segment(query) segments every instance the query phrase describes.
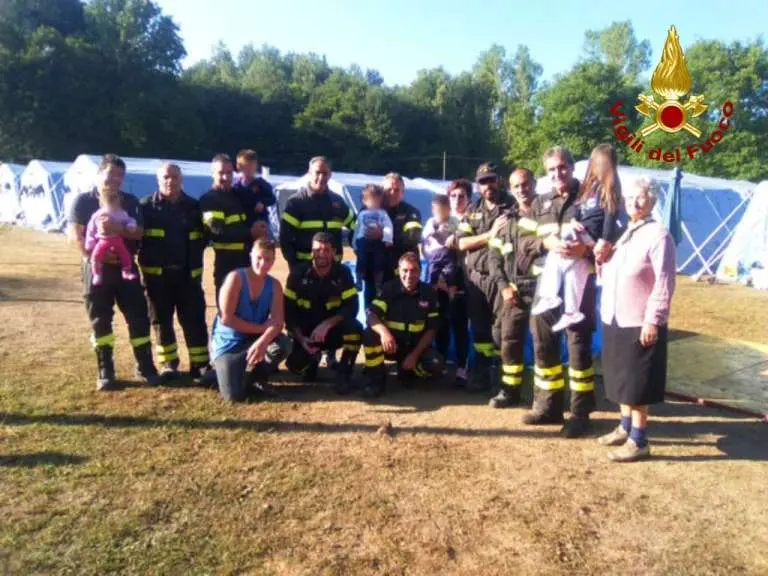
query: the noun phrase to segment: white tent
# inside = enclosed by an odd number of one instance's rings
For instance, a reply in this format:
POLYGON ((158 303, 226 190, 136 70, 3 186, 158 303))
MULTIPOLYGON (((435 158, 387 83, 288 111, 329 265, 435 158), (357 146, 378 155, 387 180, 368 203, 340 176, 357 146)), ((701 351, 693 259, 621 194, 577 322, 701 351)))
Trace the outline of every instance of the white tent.
POLYGON ((20 211, 19 196, 19 182, 20 176, 24 169, 23 165, 4 163, 0 165, 0 223, 15 223, 20 211))
MULTIPOLYGON (((682 239, 677 248, 678 273, 697 276, 703 273, 715 274, 716 264, 730 241, 752 195, 755 184, 747 181, 730 180, 700 176, 688 173, 683 169, 681 184, 682 239)), ((627 188, 635 177, 644 176, 655 179, 660 185, 661 193, 654 212, 657 219, 661 221, 666 197, 673 184, 674 171, 620 166, 619 175, 623 189, 627 188)), ((576 162, 574 174, 577 178, 583 178, 586 172, 587 160, 576 162)), ((541 193, 547 190, 546 181, 537 191, 541 193)))
POLYGON ((755 189, 746 211, 738 225, 717 269, 717 277, 722 280, 733 281, 752 275, 764 278, 759 284, 768 288, 765 284, 765 276, 768 271, 768 181, 763 181, 755 189))
POLYGON ((65 216, 64 197, 68 190, 65 175, 72 164, 65 162, 54 162, 34 160, 29 163, 20 176, 20 209, 18 223, 35 228, 50 231, 62 230, 65 222, 65 216))
MULTIPOLYGON (((126 176, 123 186, 123 190, 136 196, 141 199, 151 194, 157 190, 156 174, 158 169, 165 161, 160 159, 122 157, 126 164, 126 176)), ((78 156, 68 172, 67 179, 71 189, 74 194, 93 190, 96 175, 102 157, 84 154, 78 156)), ((211 171, 209 163, 170 160, 181 168, 183 176, 183 187, 185 192, 191 196, 198 198, 211 188, 211 171)))

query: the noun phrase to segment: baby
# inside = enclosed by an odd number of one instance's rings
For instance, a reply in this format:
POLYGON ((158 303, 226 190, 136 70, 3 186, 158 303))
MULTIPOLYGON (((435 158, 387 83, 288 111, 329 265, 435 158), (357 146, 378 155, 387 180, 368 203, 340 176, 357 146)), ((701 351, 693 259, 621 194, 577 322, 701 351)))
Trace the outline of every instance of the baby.
POLYGON ((122 278, 126 280, 134 280, 138 277, 133 271, 133 258, 126 246, 123 238, 119 235, 103 235, 99 233, 97 223, 101 216, 107 216, 115 222, 124 226, 130 230, 136 230, 137 222, 127 214, 121 207, 119 193, 105 188, 99 191, 99 199, 100 209, 93 214, 88 223, 85 236, 85 250, 90 254, 92 273, 92 283, 99 286, 102 282, 102 273, 105 256, 109 253, 116 255, 120 262, 122 270, 122 278))
POLYGON ((377 287, 382 283, 385 270, 388 264, 388 250, 384 249, 393 245, 393 224, 387 212, 382 208, 384 193, 382 186, 370 184, 365 187, 362 193, 362 200, 365 207, 357 216, 357 225, 354 237, 354 242, 357 259, 357 285, 360 290, 363 280, 368 281, 372 280, 377 287), (381 239, 365 238, 367 229, 380 229, 382 233, 381 239))
POLYGON ((455 251, 447 246, 450 238, 454 238, 458 228, 458 220, 450 212, 450 204, 448 196, 443 194, 436 194, 432 200, 432 217, 427 222, 423 231, 422 247, 424 256, 427 260, 428 272, 428 283, 434 286, 443 283, 447 286, 447 291, 450 299, 454 299, 457 289, 457 256, 455 251))

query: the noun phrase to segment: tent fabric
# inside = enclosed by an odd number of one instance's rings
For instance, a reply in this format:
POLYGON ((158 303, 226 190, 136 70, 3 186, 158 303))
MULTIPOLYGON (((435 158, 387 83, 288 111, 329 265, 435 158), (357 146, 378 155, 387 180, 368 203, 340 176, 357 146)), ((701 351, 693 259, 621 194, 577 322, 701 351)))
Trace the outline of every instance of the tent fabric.
POLYGON ((23 165, 4 163, 0 165, 0 223, 15 223, 20 212, 19 191, 20 176, 24 169, 23 165))
POLYGON ((19 199, 20 209, 17 223, 40 230, 53 231, 63 230, 65 221, 65 210, 64 197, 68 190, 68 185, 65 179, 65 175, 71 166, 69 162, 56 162, 32 160, 23 171, 20 177, 19 199))
MULTIPOLYGON (((683 170, 680 186, 680 204, 679 209, 682 237, 677 247, 678 274, 694 275, 708 269, 714 271, 713 262, 717 261, 727 245, 744 213, 755 186, 753 182, 706 177, 688 173, 683 170)), ((652 178, 659 183, 660 195, 654 211, 654 218, 663 222, 663 213, 675 176, 674 170, 663 170, 623 166, 619 166, 618 171, 623 189, 629 187, 634 179, 641 176, 652 178)), ((586 174, 587 160, 576 162, 574 175, 581 180, 586 174)), ((546 192, 551 186, 548 179, 540 179, 539 184, 543 183, 543 187, 537 187, 537 193, 546 192)))
POLYGON ((768 268, 768 181, 763 181, 756 187, 744 214, 735 231, 732 239, 724 253, 717 271, 717 278, 726 281, 734 281, 749 277, 756 270, 762 270, 755 275, 762 276, 768 268))

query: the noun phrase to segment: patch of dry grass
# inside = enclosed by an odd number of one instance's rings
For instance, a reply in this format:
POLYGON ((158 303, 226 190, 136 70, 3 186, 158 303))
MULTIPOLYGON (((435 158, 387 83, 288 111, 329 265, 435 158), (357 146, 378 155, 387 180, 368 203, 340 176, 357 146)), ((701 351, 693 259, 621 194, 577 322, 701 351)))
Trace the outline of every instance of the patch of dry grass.
MULTIPOLYGON (((283 401, 232 406, 221 402, 215 393, 195 388, 151 389, 138 385, 108 396, 94 392, 95 367, 87 341, 89 326, 80 298, 78 258, 60 237, 15 230, 0 232, 0 478, 0 569, 15 574, 480 574, 768 574, 768 426, 722 412, 673 402, 659 408, 652 430, 655 460, 632 466, 612 466, 594 440, 564 441, 553 427, 533 431, 518 423, 523 410, 491 411, 482 399, 453 391, 438 383, 407 392, 394 385, 390 395, 376 404, 332 396, 321 387, 285 386, 283 401), (392 422, 392 435, 376 433, 383 422, 392 422)), ((757 309, 765 295, 732 287, 694 285, 682 280, 674 303, 674 328, 759 340, 758 311, 725 320, 742 323, 738 330, 718 326, 712 314, 757 309)), ((131 364, 124 324, 117 320, 119 371, 127 377, 131 364)), ((616 424, 611 407, 603 405, 595 416, 599 433, 616 424)))

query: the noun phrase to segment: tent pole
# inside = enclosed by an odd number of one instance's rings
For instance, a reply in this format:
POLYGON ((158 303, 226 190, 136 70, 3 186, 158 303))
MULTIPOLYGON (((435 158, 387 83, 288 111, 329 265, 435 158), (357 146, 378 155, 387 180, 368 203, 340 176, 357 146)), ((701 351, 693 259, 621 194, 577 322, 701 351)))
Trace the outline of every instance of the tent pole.
MULTIPOLYGON (((723 256, 728 247, 729 242, 735 234, 735 229, 730 231, 726 238, 717 249, 713 255, 708 259, 708 265, 713 266, 715 262, 719 261, 723 256)), ((704 268, 703 268, 693 276, 694 281, 698 281, 704 272, 704 268)))
POLYGON ((701 244, 698 248, 688 233, 688 237, 694 248, 694 253, 678 268, 678 272, 685 268, 693 261, 697 254, 700 254, 699 250, 704 248, 721 229, 726 226, 728 221, 741 209, 741 207, 751 199, 752 195, 748 194, 732 211, 710 234, 701 244))
POLYGON ((707 262, 693 240, 693 239, 684 221, 681 224, 681 228, 684 234, 692 245, 694 250, 694 254, 689 259, 686 263, 677 269, 677 272, 680 273, 694 257, 698 256, 698 257, 704 265, 704 267, 708 270, 710 274, 712 273, 707 264, 707 262))

